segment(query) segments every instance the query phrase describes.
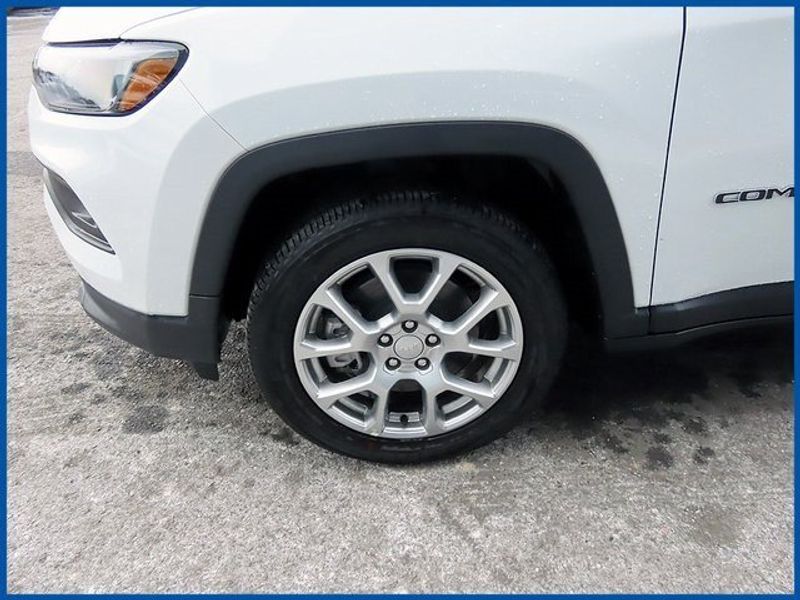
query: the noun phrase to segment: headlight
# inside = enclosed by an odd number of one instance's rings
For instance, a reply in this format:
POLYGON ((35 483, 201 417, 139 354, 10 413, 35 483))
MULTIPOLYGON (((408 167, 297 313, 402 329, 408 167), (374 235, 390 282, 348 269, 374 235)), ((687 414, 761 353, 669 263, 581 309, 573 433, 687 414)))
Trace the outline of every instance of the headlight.
POLYGON ((42 103, 50 110, 69 113, 118 116, 131 113, 145 104, 170 82, 184 63, 189 51, 180 44, 164 42, 117 41, 110 42, 55 44, 42 46, 34 59, 33 68, 34 86, 42 103))

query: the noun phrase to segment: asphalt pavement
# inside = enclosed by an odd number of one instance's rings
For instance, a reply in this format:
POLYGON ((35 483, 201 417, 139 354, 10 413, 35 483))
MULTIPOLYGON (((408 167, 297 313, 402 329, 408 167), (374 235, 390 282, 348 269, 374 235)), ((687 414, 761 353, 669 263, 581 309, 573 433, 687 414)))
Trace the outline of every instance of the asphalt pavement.
POLYGON ((8 18, 8 588, 14 592, 790 592, 793 588, 793 377, 791 336, 781 332, 723 338, 666 353, 605 357, 581 348, 574 350, 546 409, 494 444, 451 460, 414 467, 381 466, 333 455, 307 442, 285 427, 259 395, 247 363, 242 326, 235 325, 225 345, 220 382, 202 381, 183 363, 155 358, 112 337, 85 316, 77 301, 78 279, 51 230, 42 201, 41 169, 29 151, 25 111, 32 58, 48 16, 8 18))

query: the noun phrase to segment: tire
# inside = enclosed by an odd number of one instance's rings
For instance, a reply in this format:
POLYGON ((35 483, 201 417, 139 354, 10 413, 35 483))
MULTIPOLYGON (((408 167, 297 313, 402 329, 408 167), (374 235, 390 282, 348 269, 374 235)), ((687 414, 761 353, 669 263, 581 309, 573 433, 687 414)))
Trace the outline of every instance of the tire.
MULTIPOLYGON (((287 239, 275 256, 268 257, 257 279, 248 309, 247 328, 249 355, 253 371, 266 399, 286 423, 309 440, 332 451, 367 460, 390 463, 411 463, 441 458, 486 444, 507 432, 542 401, 559 368, 567 337, 566 308, 552 264, 541 246, 519 224, 496 210, 437 192, 394 191, 367 198, 351 200, 319 214, 287 239), (336 404, 334 409, 323 409, 310 395, 308 386, 324 387, 331 359, 314 359, 311 368, 295 356, 298 340, 307 335, 302 315, 313 315, 329 329, 330 322, 338 323, 338 313, 327 313, 309 301, 337 271, 366 257, 405 248, 424 249, 443 257, 452 255, 476 266, 463 269, 446 283, 453 307, 463 300, 456 294, 479 295, 485 289, 503 289, 513 302, 494 313, 486 327, 521 332, 521 357, 511 360, 467 355, 463 360, 502 381, 504 392, 496 399, 478 401, 461 395, 449 405, 453 392, 446 392, 432 409, 424 401, 435 393, 414 382, 401 384, 413 388, 407 397, 421 403, 418 412, 377 408, 379 395, 351 396, 364 413, 364 424, 370 411, 375 413, 372 426, 386 429, 382 434, 372 435, 345 423, 350 404, 336 404), (444 429, 451 421, 472 418, 454 429, 444 429), (476 272, 491 281, 476 291, 470 291, 481 282, 476 272), (446 414, 450 406, 457 406, 467 417, 455 410, 446 414), (422 426, 427 435, 414 437, 422 426), (409 424, 407 413, 418 418, 409 424)), ((418 351, 423 322, 417 336, 394 330, 404 341, 366 355, 354 353, 350 367, 389 377, 389 362, 378 364, 379 353, 404 351, 401 370, 417 368, 421 360, 406 364, 405 357, 418 351)), ((391 269, 418 267, 401 256, 391 269)), ((436 353, 428 344, 434 338, 424 337, 424 352, 436 353)), ((399 392, 389 391, 389 398, 399 397, 399 392)), ((449 362, 463 356, 450 354, 449 362)), ((442 266, 441 257, 431 264, 442 266)), ((343 375, 336 371, 331 382, 343 375)))

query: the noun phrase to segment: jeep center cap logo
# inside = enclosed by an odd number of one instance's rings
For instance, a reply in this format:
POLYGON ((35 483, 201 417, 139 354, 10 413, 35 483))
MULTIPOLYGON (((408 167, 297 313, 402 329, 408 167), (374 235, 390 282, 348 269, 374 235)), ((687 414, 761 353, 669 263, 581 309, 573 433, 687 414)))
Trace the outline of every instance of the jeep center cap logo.
POLYGON ((413 359, 419 356, 424 351, 424 345, 421 339, 413 335, 406 335, 399 338, 394 345, 394 351, 397 356, 402 359, 407 360, 413 359))

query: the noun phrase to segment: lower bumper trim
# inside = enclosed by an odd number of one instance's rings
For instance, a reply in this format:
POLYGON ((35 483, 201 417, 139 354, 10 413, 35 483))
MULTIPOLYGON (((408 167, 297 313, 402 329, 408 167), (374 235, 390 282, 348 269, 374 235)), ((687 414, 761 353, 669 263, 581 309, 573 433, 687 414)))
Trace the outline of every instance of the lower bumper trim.
POLYGON ((80 303, 88 315, 104 328, 118 337, 157 356, 184 360, 197 365, 203 365, 209 374, 216 370, 208 369, 211 365, 216 366, 220 358, 220 349, 228 324, 227 320, 220 318, 220 303, 217 297, 190 296, 188 317, 147 315, 125 307, 104 296, 83 280, 79 293, 80 303))

